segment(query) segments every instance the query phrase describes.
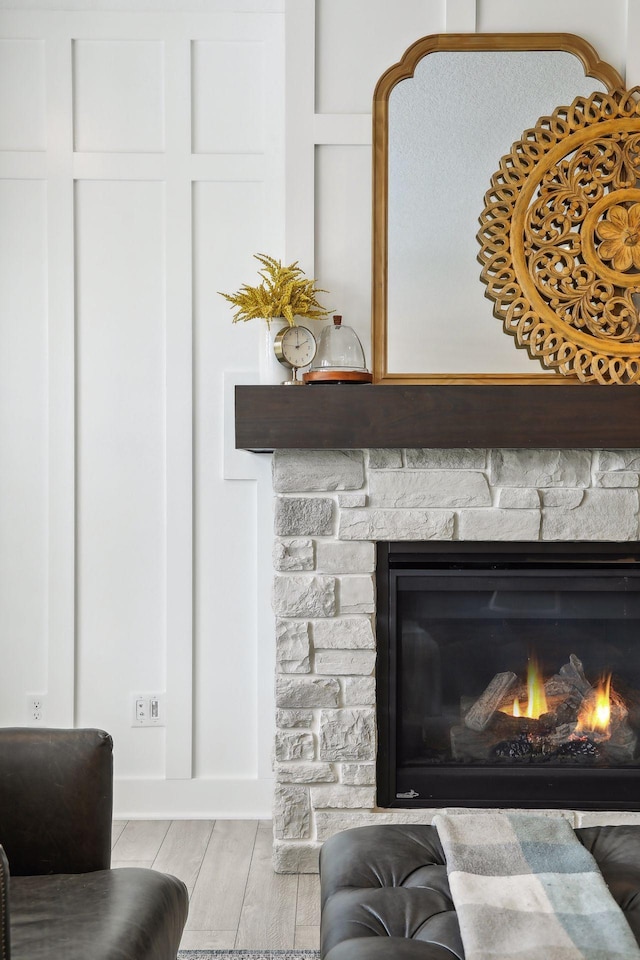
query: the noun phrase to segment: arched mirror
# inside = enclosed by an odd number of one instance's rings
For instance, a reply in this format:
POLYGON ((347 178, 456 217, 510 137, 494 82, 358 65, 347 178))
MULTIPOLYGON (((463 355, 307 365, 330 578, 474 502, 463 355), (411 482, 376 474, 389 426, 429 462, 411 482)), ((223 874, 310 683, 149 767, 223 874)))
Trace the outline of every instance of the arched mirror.
POLYGON ((373 361, 374 383, 465 382, 557 382, 557 375, 546 371, 523 350, 514 350, 513 338, 504 335, 501 322, 494 317, 480 277, 476 235, 486 193, 501 158, 536 120, 578 97, 623 86, 622 78, 612 66, 601 61, 588 42, 569 34, 440 34, 420 39, 381 77, 374 94, 373 328, 373 361))

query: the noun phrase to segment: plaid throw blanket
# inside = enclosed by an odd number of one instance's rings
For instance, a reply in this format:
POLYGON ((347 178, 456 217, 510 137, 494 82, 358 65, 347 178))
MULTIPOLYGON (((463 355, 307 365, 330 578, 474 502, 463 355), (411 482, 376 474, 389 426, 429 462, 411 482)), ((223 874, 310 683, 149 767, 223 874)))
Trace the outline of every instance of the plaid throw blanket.
POLYGON ((452 897, 458 915, 466 960, 640 960, 640 949, 622 912, 611 895, 593 857, 582 845, 565 819, 522 814, 483 813, 471 814, 437 815, 433 820, 444 849, 452 897))

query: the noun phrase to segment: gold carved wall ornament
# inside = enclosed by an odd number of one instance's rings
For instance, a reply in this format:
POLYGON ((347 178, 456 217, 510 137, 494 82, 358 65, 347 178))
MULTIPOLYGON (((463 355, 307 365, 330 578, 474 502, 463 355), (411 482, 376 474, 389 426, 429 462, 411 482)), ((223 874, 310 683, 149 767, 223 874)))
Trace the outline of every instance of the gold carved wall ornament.
POLYGON ((494 314, 503 321, 504 330, 546 367, 584 382, 623 384, 640 381, 640 87, 597 93, 556 109, 551 117, 542 117, 502 159, 486 196, 478 239, 481 245, 482 281, 487 284, 486 295, 494 301, 494 314))

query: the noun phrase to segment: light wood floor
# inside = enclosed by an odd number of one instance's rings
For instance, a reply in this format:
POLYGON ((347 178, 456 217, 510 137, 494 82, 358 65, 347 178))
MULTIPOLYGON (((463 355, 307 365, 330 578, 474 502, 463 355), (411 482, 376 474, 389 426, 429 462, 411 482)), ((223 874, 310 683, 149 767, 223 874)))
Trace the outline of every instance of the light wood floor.
POLYGON ((112 867, 143 866, 174 874, 185 882, 190 894, 189 916, 181 944, 182 949, 319 949, 319 881, 317 875, 278 875, 273 872, 271 864, 272 825, 270 821, 197 821, 115 821, 113 825, 112 867))

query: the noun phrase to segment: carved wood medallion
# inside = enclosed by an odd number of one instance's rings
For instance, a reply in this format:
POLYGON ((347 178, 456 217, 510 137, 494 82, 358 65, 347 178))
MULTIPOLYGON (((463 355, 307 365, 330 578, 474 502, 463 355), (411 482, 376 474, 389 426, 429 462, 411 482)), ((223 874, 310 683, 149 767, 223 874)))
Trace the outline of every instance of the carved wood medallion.
POLYGON ((571 105, 557 108, 551 117, 543 117, 514 144, 509 154, 503 157, 485 199, 478 239, 481 245, 482 281, 487 284, 486 295, 494 301, 494 314, 503 321, 504 330, 546 367, 584 382, 625 384, 640 381, 640 87, 576 99, 571 105))

